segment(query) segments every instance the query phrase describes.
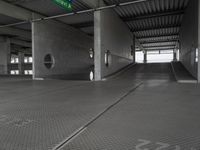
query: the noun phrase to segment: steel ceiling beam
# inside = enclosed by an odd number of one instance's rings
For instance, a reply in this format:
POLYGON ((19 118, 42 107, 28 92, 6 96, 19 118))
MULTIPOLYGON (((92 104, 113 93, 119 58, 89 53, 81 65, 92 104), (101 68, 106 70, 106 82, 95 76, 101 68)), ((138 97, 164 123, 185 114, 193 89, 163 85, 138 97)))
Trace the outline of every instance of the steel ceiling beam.
POLYGON ((155 38, 168 37, 172 37, 176 36, 179 37, 179 36, 178 32, 177 34, 165 34, 159 35, 145 36, 138 36, 136 37, 140 40, 147 39, 155 38))
POLYGON ((15 28, 7 27, 3 27, 5 28, 0 28, 0 36, 1 34, 5 36, 5 35, 9 35, 10 36, 11 35, 24 38, 25 39, 31 40, 31 32, 29 31, 24 30, 15 28))
POLYGON ((124 20, 122 21, 128 22, 140 20, 155 18, 160 17, 171 16, 176 15, 180 15, 184 14, 184 10, 175 10, 177 11, 172 11, 160 12, 149 14, 138 16, 134 16, 122 18, 124 20))
POLYGON ((32 12, 26 9, 13 5, 2 0, 0 2, 0 14, 1 14, 11 17, 21 20, 28 20, 32 19, 32 12))
MULTIPOLYGON (((172 11, 160 12, 156 13, 148 14, 137 16, 125 17, 121 17, 121 18, 124 22, 128 22, 142 20, 152 18, 154 18, 168 16, 176 15, 180 15, 184 14, 184 10, 175 10, 177 11, 172 11)), ((76 24, 70 24, 73 26, 79 28, 83 28, 87 27, 94 26, 94 25, 93 21, 87 21, 89 22, 85 22, 76 24)))
POLYGON ((144 49, 147 51, 158 51, 161 50, 159 51, 170 50, 174 50, 174 48, 166 48, 164 49, 144 49))
POLYGON ((105 6, 105 5, 104 1, 100 0, 102 1, 96 0, 84 0, 85 5, 86 4, 91 8, 96 8, 101 6, 105 6))
POLYGON ((144 46, 144 48, 152 48, 159 47, 159 48, 166 47, 175 47, 177 45, 173 44, 169 44, 171 45, 162 45, 150 46, 144 46))
POLYGON ((152 44, 163 43, 174 42, 178 42, 178 38, 177 40, 167 40, 159 41, 145 42, 141 42, 141 44, 152 44))
POLYGON ((166 49, 175 49, 175 47, 164 47, 160 48, 158 47, 152 48, 154 47, 150 48, 145 48, 145 50, 152 50, 157 49, 161 50, 166 49))
POLYGON ((31 42, 27 42, 25 41, 12 38, 11 37, 10 42, 13 44, 19 45, 25 47, 30 47, 28 48, 32 47, 32 46, 31 42))
MULTIPOLYGON (((167 48, 163 49, 146 49, 144 50, 148 52, 149 51, 160 51, 158 50, 162 51, 169 50, 174 50, 174 48, 167 48)), ((136 49, 138 50, 135 51, 142 51, 140 50, 136 49)))
POLYGON ((94 21, 91 21, 87 22, 80 23, 72 24, 68 24, 76 28, 82 28, 93 27, 94 25, 94 21))
MULTIPOLYGON (((60 15, 56 15, 47 17, 43 16, 40 15, 40 17, 37 13, 38 17, 36 19, 32 19, 24 22, 23 20, 23 22, 19 22, 16 24, 20 25, 18 24, 24 24, 32 22, 38 22, 48 20, 60 18, 64 17, 73 16, 78 14, 82 14, 87 13, 98 11, 119 7, 131 5, 143 2, 150 1, 148 0, 134 0, 134 1, 119 3, 120 4, 115 4, 107 6, 103 6, 95 8, 93 8, 85 10, 77 11, 69 13, 62 14, 60 15)), ((0 25, 0 28, 2 28, 6 26, 6 27, 15 26, 15 24, 9 24, 5 25, 0 25)))
POLYGON ((182 26, 180 25, 163 25, 165 26, 161 26, 149 27, 143 28, 133 29, 130 31, 135 32, 140 32, 152 30, 157 30, 164 29, 175 28, 179 28, 182 26))

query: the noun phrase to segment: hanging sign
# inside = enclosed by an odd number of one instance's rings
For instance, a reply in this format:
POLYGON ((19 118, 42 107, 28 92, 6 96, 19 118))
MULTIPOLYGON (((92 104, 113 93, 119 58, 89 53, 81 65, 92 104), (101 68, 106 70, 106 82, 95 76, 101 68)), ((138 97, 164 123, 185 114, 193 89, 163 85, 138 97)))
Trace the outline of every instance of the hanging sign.
POLYGON ((72 0, 52 0, 54 3, 67 10, 70 10, 71 12, 72 8, 72 0))

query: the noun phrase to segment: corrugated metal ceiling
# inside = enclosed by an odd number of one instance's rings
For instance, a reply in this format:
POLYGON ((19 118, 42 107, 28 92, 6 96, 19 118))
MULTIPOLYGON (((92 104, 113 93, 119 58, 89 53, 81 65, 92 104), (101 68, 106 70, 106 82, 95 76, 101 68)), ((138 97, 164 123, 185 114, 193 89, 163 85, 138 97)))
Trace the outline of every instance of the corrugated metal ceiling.
MULTIPOLYGON (((154 45, 156 46, 163 45, 176 45, 178 41, 179 37, 178 35, 179 33, 180 27, 183 17, 183 13, 188 4, 188 0, 147 0, 147 1, 126 6, 120 7, 115 8, 115 10, 119 16, 127 25, 134 34, 139 40, 145 47, 154 45), (176 40, 177 42, 173 42, 176 40)), ((67 13, 67 11, 54 4, 51 0, 4 0, 21 7, 37 12, 46 16, 50 16, 55 15, 67 13)), ((87 33, 93 34, 93 13, 88 13, 84 14, 61 18, 59 20, 65 23, 75 25, 73 26, 78 27, 87 33)), ((85 10, 90 8, 84 0, 73 0, 73 11, 85 10)), ((136 0, 102 0, 108 5, 109 5, 127 2, 134 1, 136 0)))
MULTIPOLYGON (((155 45, 155 46, 164 45, 177 45, 178 40, 180 36, 178 36, 181 24, 183 17, 183 13, 188 4, 188 0, 149 0, 149 1, 133 4, 135 5, 130 5, 122 7, 117 7, 115 10, 118 14, 123 20, 128 20, 126 22, 131 31, 132 31, 139 40, 142 43, 154 42, 156 43, 142 44, 144 47, 152 46, 155 45), (171 41, 169 40, 174 41, 172 42, 163 42, 163 43, 160 41, 171 41), (132 19, 127 19, 127 18, 131 18, 132 19), (149 37, 150 38, 145 38, 145 37, 149 37), (177 42, 174 42, 176 40, 177 42)), ((132 0, 104 0, 106 4, 111 5, 111 4, 115 4, 123 2, 129 2, 132 0)), ((159 47, 154 47, 154 49, 159 49, 159 47)))

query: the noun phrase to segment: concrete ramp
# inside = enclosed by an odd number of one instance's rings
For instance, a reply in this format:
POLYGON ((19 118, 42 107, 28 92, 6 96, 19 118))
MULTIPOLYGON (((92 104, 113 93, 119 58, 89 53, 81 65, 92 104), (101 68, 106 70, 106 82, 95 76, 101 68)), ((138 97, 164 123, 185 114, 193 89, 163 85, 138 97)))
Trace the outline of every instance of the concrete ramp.
POLYGON ((197 81, 182 64, 181 62, 173 62, 171 63, 173 71, 173 72, 177 82, 180 83, 197 83, 197 81))
POLYGON ((142 81, 149 80, 165 80, 174 81, 174 78, 172 70, 170 63, 153 63, 149 64, 137 64, 131 67, 127 70, 124 72, 120 74, 120 77, 133 80, 144 80, 142 81))

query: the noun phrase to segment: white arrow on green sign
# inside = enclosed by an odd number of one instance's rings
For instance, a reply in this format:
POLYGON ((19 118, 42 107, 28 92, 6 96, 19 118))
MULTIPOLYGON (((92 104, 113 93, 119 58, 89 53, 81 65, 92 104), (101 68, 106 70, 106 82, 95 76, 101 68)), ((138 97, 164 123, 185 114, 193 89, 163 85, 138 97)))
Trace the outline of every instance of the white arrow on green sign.
POLYGON ((72 10, 72 0, 52 0, 52 1, 63 8, 67 10, 72 10))

